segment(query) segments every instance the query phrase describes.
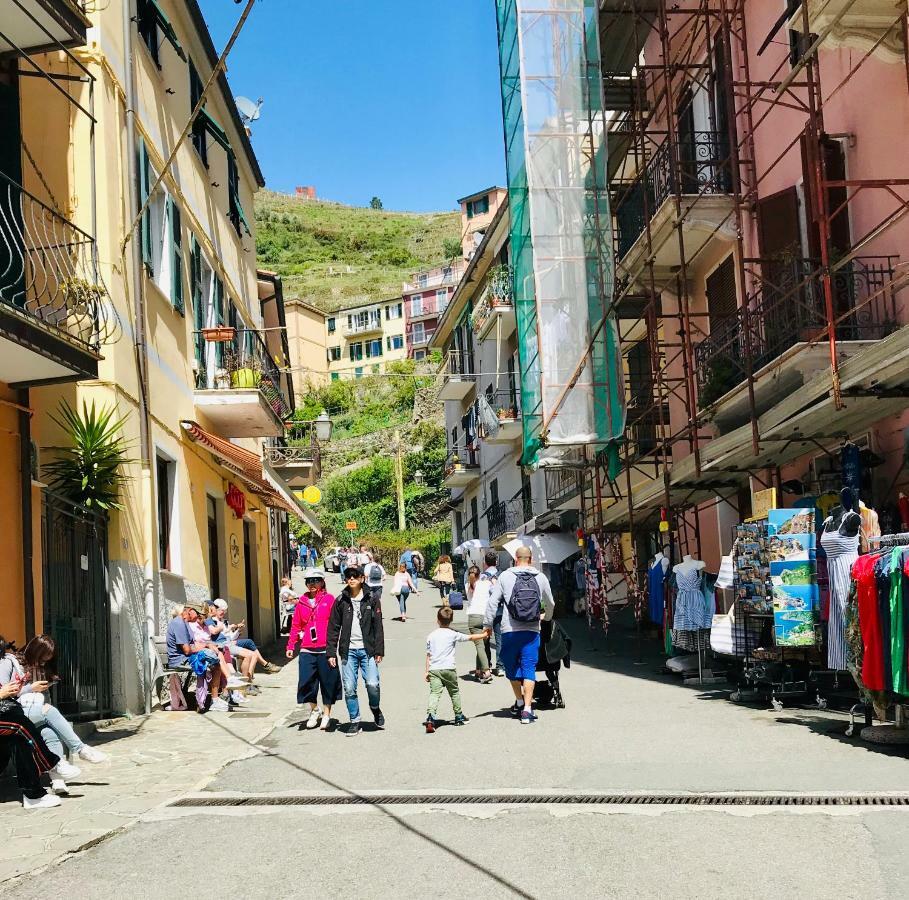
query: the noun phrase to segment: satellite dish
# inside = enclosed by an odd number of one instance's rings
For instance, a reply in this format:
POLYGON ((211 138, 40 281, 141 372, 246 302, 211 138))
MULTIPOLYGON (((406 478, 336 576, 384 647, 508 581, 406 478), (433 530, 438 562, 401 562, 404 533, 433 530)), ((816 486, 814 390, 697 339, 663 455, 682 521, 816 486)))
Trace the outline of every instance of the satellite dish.
POLYGON ((257 102, 254 102, 245 97, 240 96, 235 98, 235 102, 241 116, 243 123, 247 125, 257 120, 260 115, 260 109, 264 101, 263 98, 259 98, 257 102))

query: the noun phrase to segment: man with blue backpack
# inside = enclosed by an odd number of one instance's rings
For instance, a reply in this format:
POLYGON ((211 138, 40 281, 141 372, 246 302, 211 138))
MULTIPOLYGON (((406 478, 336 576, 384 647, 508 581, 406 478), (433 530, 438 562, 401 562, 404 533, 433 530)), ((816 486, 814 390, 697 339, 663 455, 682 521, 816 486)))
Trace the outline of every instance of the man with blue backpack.
POLYGON ((541 620, 551 620, 555 608, 553 596, 548 579, 532 565, 532 551, 525 545, 515 551, 515 566, 501 573, 490 592, 485 615, 485 627, 491 628, 501 605, 502 614, 501 629, 501 647, 498 651, 498 659, 504 664, 506 676, 511 683, 515 698, 512 710, 520 719, 521 724, 531 724, 536 718, 532 710, 532 701, 536 679, 536 667, 539 653, 541 620))

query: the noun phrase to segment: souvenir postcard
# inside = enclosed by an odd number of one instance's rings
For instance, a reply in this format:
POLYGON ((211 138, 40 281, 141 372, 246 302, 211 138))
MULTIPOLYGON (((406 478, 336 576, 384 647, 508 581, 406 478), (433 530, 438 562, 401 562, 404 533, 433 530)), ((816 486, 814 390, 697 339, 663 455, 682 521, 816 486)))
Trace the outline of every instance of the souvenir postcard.
POLYGON ((813 646, 816 642, 815 619, 815 613, 810 611, 787 610, 774 612, 774 637, 776 646, 813 646))
POLYGON ((813 585, 816 574, 816 564, 810 560, 778 560, 770 562, 769 575, 775 579, 779 579, 779 583, 786 585, 813 585))
POLYGON ((815 508, 773 509, 769 511, 768 520, 768 534, 772 536, 813 534, 815 530, 815 508))
POLYGON ((801 561, 816 560, 815 544, 816 538, 814 534, 777 535, 768 539, 767 557, 771 565, 775 562, 790 561, 801 561))
POLYGON ((819 590, 817 586, 812 584, 804 585, 797 585, 783 584, 774 579, 772 588, 773 606, 775 611, 795 610, 800 611, 809 611, 817 609, 819 605, 819 590))

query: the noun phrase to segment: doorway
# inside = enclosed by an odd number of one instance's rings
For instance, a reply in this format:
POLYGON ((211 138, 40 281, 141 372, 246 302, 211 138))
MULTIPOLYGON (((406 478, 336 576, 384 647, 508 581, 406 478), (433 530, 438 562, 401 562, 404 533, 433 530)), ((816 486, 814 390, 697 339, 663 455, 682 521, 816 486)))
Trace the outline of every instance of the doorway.
POLYGON ((207 501, 208 562, 209 576, 209 582, 212 599, 221 597, 220 560, 220 530, 218 526, 218 513, 216 501, 208 496, 207 501))
POLYGON ((254 641, 258 639, 258 623, 257 616, 258 608, 255 573, 255 561, 254 557, 256 542, 255 544, 254 525, 250 522, 243 520, 243 529, 244 570, 247 630, 250 638, 254 641))

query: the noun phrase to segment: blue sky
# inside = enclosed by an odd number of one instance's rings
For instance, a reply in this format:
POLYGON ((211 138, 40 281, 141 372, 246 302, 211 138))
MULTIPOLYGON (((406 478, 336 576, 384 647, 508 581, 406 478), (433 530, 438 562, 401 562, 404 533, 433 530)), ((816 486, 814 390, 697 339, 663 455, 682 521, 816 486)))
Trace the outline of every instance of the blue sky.
MULTIPOLYGON (((291 192, 295 185, 315 184, 319 197, 364 206, 377 194, 388 209, 423 211, 453 209, 458 197, 504 181, 504 158, 498 73, 494 0, 259 0, 228 60, 228 77, 234 94, 264 100, 261 119, 253 126, 253 142, 269 188, 291 192)), ((243 8, 228 0, 200 0, 219 53, 243 8)))

